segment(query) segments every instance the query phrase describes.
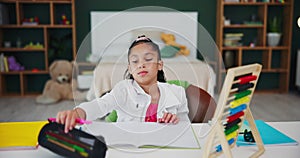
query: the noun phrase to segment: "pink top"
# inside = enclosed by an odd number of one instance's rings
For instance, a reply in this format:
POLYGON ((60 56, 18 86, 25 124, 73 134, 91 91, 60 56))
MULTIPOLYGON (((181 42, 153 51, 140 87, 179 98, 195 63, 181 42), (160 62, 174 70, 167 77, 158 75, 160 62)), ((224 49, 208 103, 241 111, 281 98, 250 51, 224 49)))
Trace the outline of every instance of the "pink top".
POLYGON ((147 111, 146 112, 145 122, 157 122, 157 114, 158 104, 150 104, 148 107, 147 111))

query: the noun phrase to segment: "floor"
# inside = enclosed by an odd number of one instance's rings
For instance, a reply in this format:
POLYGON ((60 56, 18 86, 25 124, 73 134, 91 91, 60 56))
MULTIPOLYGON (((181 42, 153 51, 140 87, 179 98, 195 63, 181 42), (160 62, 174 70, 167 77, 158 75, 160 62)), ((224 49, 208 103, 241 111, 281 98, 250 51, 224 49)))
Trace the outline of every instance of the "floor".
MULTIPOLYGON (((80 103, 79 102, 69 101, 62 101, 56 104, 48 105, 35 104, 35 98, 31 97, 25 97, 23 98, 0 98, 0 122, 25 121, 30 121, 45 120, 50 117, 55 117, 57 112, 63 110, 71 109, 80 103)), ((252 111, 253 115, 255 119, 261 119, 265 121, 300 121, 300 92, 293 92, 295 93, 281 94, 269 94, 271 93, 264 94, 262 93, 254 94, 252 102, 250 107, 252 111)))
POLYGON ((258 94, 254 95, 250 108, 251 108, 253 115, 255 119, 261 119, 267 121, 300 121, 300 93, 296 92, 297 93, 281 94, 258 94))

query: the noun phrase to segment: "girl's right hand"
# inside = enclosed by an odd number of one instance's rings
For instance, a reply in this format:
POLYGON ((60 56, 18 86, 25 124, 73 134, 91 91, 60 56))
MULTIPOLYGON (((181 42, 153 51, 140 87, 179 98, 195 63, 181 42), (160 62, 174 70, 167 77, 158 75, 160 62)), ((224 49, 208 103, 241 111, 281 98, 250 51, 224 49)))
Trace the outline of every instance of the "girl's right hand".
POLYGON ((75 108, 77 109, 62 111, 57 113, 56 120, 57 123, 64 124, 65 126, 65 130, 64 128, 65 133, 68 133, 68 131, 73 129, 76 125, 76 119, 80 119, 81 117, 79 116, 83 116, 84 117, 83 120, 85 117, 85 113, 82 109, 78 108, 75 108))
POLYGON ((179 119, 176 114, 168 113, 164 113, 163 117, 158 119, 158 122, 161 123, 170 123, 177 124, 179 121, 179 119))

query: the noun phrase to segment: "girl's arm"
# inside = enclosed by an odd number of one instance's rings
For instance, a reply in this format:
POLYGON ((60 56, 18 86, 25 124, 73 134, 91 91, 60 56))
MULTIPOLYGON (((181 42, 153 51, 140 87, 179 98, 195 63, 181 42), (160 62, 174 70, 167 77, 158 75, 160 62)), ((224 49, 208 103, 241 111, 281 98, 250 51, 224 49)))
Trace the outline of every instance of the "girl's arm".
POLYGON ((95 120, 104 116, 111 111, 112 111, 114 103, 114 97, 110 95, 111 96, 107 96, 104 98, 98 98, 91 101, 82 103, 76 107, 72 110, 61 111, 57 113, 56 119, 56 123, 57 122, 61 124, 65 124, 65 132, 67 133, 68 131, 73 129, 76 125, 76 119, 93 120, 95 120))
POLYGON ((95 120, 104 116, 108 113, 111 112, 117 103, 117 102, 116 98, 121 98, 123 97, 114 97, 119 95, 120 90, 113 90, 109 93, 100 98, 97 98, 89 102, 86 102, 82 103, 76 107, 72 110, 68 110, 59 112, 57 113, 56 120, 58 123, 65 124, 65 132, 67 133, 68 131, 73 129, 76 125, 76 119, 81 118, 79 119, 91 120, 95 120))
POLYGON ((78 106, 77 106, 85 111, 85 119, 88 120, 96 120, 97 118, 101 118, 103 117, 110 112, 111 112, 119 105, 124 105, 126 99, 128 99, 124 96, 127 94, 127 89, 128 89, 127 85, 127 81, 122 81, 118 83, 117 83, 111 91, 100 98, 97 98, 91 101, 92 102, 87 102, 83 103, 78 106))
POLYGON ((100 98, 97 98, 91 101, 92 102, 87 102, 83 103, 76 107, 76 108, 80 108, 84 110, 85 112, 85 119, 88 120, 96 120, 97 118, 101 118, 105 116, 108 113, 112 111, 117 104, 115 95, 117 95, 112 91, 109 93, 100 98))

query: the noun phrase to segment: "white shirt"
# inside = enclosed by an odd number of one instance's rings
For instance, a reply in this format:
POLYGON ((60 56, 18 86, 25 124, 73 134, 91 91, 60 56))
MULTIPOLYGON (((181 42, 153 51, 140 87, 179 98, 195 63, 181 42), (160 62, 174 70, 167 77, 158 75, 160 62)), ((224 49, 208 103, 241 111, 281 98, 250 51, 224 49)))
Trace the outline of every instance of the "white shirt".
MULTIPOLYGON (((118 122, 127 121, 139 121, 143 122, 145 119, 147 109, 151 102, 151 96, 145 93, 145 91, 138 85, 136 81, 132 80, 124 80, 116 84, 114 88, 108 93, 101 98, 97 98, 89 102, 82 103, 78 107, 82 108, 86 113, 86 120, 94 120, 102 117, 113 110, 117 111, 118 118, 117 120, 118 122)), ((162 118, 164 113, 166 112, 174 114, 177 114, 180 120, 189 121, 188 114, 188 109, 186 96, 184 88, 179 86, 158 82, 158 86, 160 91, 160 98, 158 103, 157 118, 162 118)))

